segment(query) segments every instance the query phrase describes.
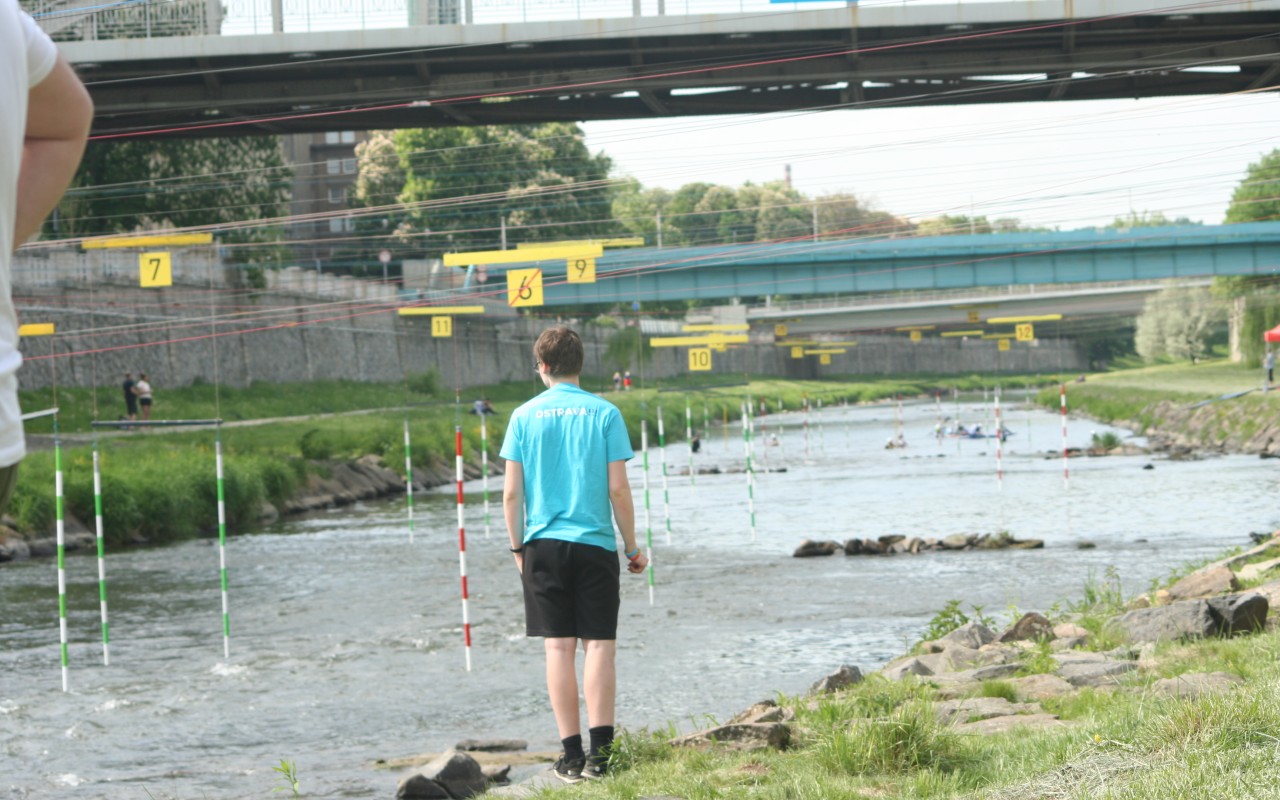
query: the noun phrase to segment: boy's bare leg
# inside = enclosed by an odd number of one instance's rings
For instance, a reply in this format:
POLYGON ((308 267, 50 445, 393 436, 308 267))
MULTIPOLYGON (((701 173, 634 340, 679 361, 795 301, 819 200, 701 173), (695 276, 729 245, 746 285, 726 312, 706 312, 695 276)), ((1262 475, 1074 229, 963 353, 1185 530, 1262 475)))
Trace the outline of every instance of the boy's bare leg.
POLYGON ((587 640, 583 639, 583 648, 585 653, 584 674, 584 690, 589 727, 614 726, 616 690, 616 640, 587 640))
POLYGON ((575 661, 577 640, 573 638, 555 638, 549 637, 544 640, 546 660, 546 677, 549 696, 561 740, 581 733, 575 661))

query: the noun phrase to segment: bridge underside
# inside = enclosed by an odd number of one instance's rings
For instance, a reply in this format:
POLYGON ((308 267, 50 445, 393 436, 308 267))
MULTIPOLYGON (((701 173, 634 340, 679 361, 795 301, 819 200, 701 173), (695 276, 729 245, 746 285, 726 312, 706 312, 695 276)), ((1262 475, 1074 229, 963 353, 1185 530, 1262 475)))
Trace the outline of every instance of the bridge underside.
POLYGON ((1272 88, 1280 79, 1280 10, 1181 13, 1126 13, 1090 18, 1062 19, 1026 19, 1034 3, 994 3, 975 6, 1000 12, 978 13, 968 6, 837 10, 789 14, 717 15, 494 25, 424 25, 376 31, 289 33, 261 36, 202 36, 69 42, 63 48, 90 86, 97 108, 95 135, 254 118, 255 124, 162 134, 216 136, 312 131, 627 119, 821 109, 1100 99, 1224 93, 1272 88))

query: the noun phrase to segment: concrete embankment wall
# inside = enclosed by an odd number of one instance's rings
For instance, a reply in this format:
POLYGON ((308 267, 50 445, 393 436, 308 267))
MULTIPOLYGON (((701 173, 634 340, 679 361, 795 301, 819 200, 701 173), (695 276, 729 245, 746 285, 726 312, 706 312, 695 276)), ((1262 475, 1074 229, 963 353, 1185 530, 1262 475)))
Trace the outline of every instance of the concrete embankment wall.
MULTIPOLYGON (((452 338, 432 338, 427 317, 401 318, 382 299, 342 300, 270 293, 251 298, 224 288, 175 287, 157 290, 98 284, 91 293, 84 285, 31 287, 16 291, 22 322, 55 322, 57 336, 24 339, 21 345, 27 361, 19 375, 23 387, 116 385, 125 372, 147 372, 157 390, 201 381, 239 387, 262 381, 285 382, 336 379, 382 382, 400 381, 405 374, 437 369, 446 385, 471 386, 533 378, 531 346, 538 333, 554 320, 510 316, 456 317, 452 338)), ((794 361, 787 348, 764 342, 714 355, 714 373, 768 375, 803 378, 924 372, 946 374, 1073 371, 1082 369, 1082 359, 1071 341, 1044 340, 1032 346, 1016 342, 1011 351, 999 353, 993 340, 927 339, 915 345, 900 336, 857 336, 859 344, 822 367, 815 355, 794 361)), ((617 330, 569 321, 582 333, 587 349, 586 374, 609 375, 620 365, 603 362, 609 340, 617 330)), ((661 349, 642 367, 646 381, 687 372, 687 350, 661 349)), ((629 365, 638 379, 640 366, 629 365)))

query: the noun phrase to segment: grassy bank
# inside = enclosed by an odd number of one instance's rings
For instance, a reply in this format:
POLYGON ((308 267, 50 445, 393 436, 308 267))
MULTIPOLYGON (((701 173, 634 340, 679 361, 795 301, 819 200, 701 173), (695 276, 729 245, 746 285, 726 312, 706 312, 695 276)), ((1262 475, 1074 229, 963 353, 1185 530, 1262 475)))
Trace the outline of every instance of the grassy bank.
MULTIPOLYGON (((496 456, 510 412, 542 389, 535 379, 468 390, 459 397, 436 376, 428 373, 397 384, 322 382, 302 384, 262 384, 240 389, 202 385, 156 391, 155 420, 222 418, 228 521, 234 531, 254 522, 264 501, 279 506, 328 460, 353 459, 372 453, 398 471, 404 459, 403 428, 406 414, 410 420, 413 462, 418 468, 453 463, 455 425, 462 425, 468 459, 477 460, 481 445, 479 420, 468 412, 475 398, 490 397, 498 413, 488 421, 489 453, 496 456)), ((97 392, 81 389, 22 393, 24 409, 58 407, 68 512, 87 522, 93 520, 92 443, 96 439, 102 458, 104 528, 113 544, 141 535, 154 543, 210 531, 216 512, 212 429, 92 429, 93 419, 116 420, 123 409, 117 388, 97 392)), ((660 404, 669 441, 684 439, 686 398, 697 429, 738 419, 740 403, 748 396, 766 402, 770 411, 798 409, 805 400, 857 403, 957 389, 970 392, 992 384, 991 378, 922 376, 868 381, 795 381, 712 375, 651 382, 630 392, 614 392, 608 377, 586 376, 583 387, 602 392, 623 411, 634 446, 639 447, 641 414, 649 418, 651 441, 657 443, 656 414, 660 404)), ((23 532, 48 532, 55 518, 53 452, 39 446, 38 436, 52 433, 52 418, 29 422, 34 447, 23 465, 10 512, 23 532)), ((1003 378, 1007 385, 1027 385, 1035 379, 1003 378)))
MULTIPOLYGON (((844 798, 912 798, 946 800, 965 798, 1120 798, 1137 799, 1273 797, 1280 774, 1280 657, 1280 635, 1267 631, 1231 639, 1165 643, 1148 655, 1152 665, 1105 689, 1083 688, 1039 704, 1068 724, 1062 727, 981 735, 963 734, 936 718, 933 704, 941 694, 928 678, 890 681, 876 675, 855 686, 825 695, 777 698, 795 717, 790 748, 780 751, 691 750, 668 745, 676 727, 627 733, 622 739, 612 776, 605 782, 576 788, 573 794, 586 799, 669 796, 689 799, 743 797, 794 800, 844 798), (1243 680, 1235 689, 1220 694, 1180 699, 1153 690, 1154 681, 1193 672, 1226 672, 1243 680)), ((1091 584, 1056 617, 1089 626, 1124 610, 1119 591, 1111 583, 1091 584)), ((1022 662, 1022 676, 1049 671, 1048 648, 1030 647, 1022 662)), ((1000 680, 983 682, 971 695, 1017 699, 1014 685, 1000 680)), ((1115 636, 1094 638, 1095 650, 1116 646, 1115 636)))
MULTIPOLYGON (((1259 389, 1262 374, 1259 370, 1224 360, 1188 364, 1162 365, 1091 375, 1085 383, 1068 382, 1068 408, 1102 421, 1133 424, 1141 431, 1161 425, 1166 420, 1157 406, 1165 401, 1183 407, 1229 394, 1259 389)), ((1280 397, 1277 393, 1262 394, 1255 391, 1247 395, 1222 402, 1221 410, 1243 411, 1255 420, 1271 418, 1277 414, 1273 400, 1280 397)), ((1058 389, 1051 387, 1042 390, 1036 397, 1038 404, 1055 409, 1059 406, 1058 389)))

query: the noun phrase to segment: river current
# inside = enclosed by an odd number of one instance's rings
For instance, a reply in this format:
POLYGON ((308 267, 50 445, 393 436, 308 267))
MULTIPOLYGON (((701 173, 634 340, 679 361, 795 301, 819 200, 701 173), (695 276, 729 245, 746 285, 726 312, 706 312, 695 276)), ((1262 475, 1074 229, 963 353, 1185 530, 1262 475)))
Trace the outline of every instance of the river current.
MULTIPOLYGON (((96 558, 69 554, 70 692, 60 691, 56 566, 50 559, 0 565, 0 798, 245 798, 270 795, 281 759, 293 760, 305 795, 314 798, 391 798, 402 772, 379 768, 376 762, 445 749, 465 737, 521 737, 536 751, 558 746, 543 683, 541 644, 525 638, 519 587, 501 523, 500 478, 491 480, 491 532, 486 537, 480 481, 467 483, 467 532, 474 669, 464 670, 455 502, 449 489, 417 496, 415 540, 410 544, 403 500, 363 504, 276 524, 229 539, 231 656, 223 658, 217 545, 208 539, 114 552, 106 558, 111 639, 110 666, 102 665, 96 558)), ((994 440, 935 440, 936 406, 916 403, 900 411, 907 449, 884 450, 899 415, 893 405, 827 409, 808 418, 794 411, 766 416, 756 434, 755 539, 751 534, 746 477, 738 473, 669 476, 670 544, 668 540, 659 450, 650 451, 650 505, 656 582, 651 606, 645 579, 624 574, 619 639, 619 724, 688 729, 780 692, 797 693, 844 662, 875 669, 917 640, 932 616, 952 597, 1005 623, 1013 610, 1042 610, 1077 597, 1086 581, 1115 574, 1129 594, 1190 561, 1207 558, 1278 525, 1276 464, 1243 455, 1177 462, 1151 456, 1074 458, 1064 487, 1059 416, 1008 404, 1003 488, 997 482, 994 440), (837 539, 899 534, 933 536, 1001 530, 1047 542, 1043 550, 796 559, 790 553, 803 538, 837 539)), ((741 469, 744 459, 740 429, 714 426, 694 460, 699 468, 741 469)), ((640 537, 646 534, 641 457, 630 463, 640 537)), ((1068 443, 1082 447, 1107 427, 1073 418, 1068 443)), ((990 408, 974 401, 958 408, 962 421, 991 427, 990 408)), ((669 473, 687 468, 689 451, 683 441, 666 447, 669 473)))

